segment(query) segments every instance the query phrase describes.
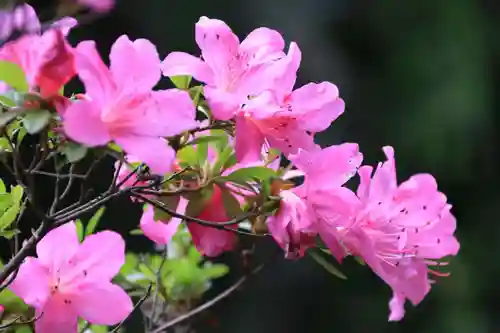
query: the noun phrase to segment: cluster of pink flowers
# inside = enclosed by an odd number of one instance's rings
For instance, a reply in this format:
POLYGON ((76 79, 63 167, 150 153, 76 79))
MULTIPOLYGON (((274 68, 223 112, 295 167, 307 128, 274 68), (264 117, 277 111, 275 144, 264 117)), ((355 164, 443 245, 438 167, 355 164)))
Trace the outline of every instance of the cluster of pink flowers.
MULTIPOLYGON (((93 41, 83 41, 73 48, 65 40, 69 25, 56 27, 41 35, 33 34, 7 44, 0 49, 0 59, 14 62, 24 69, 31 88, 56 104, 67 138, 91 148, 114 142, 121 147, 129 159, 147 164, 153 173, 162 175, 177 170, 177 155, 166 139, 203 126, 195 119, 196 107, 187 91, 180 89, 154 90, 162 76, 189 75, 204 84, 203 94, 215 120, 235 122, 234 147, 238 164, 234 168, 261 165, 270 148, 276 148, 297 167, 289 175, 305 177, 303 184, 277 193, 281 199, 278 211, 265 222, 272 236, 290 258, 300 257, 321 238, 338 261, 349 255, 360 257, 393 289, 393 297, 390 303, 390 321, 403 318, 405 299, 417 305, 429 292, 432 282, 430 275, 443 275, 428 267, 445 265, 437 260, 458 253, 459 244, 454 236, 456 224, 445 195, 438 191, 436 180, 430 174, 417 174, 398 185, 393 147, 383 147, 387 160, 376 167, 361 166, 363 157, 355 143, 347 143, 322 149, 314 143, 314 134, 323 131, 344 112, 344 103, 336 86, 330 82, 312 83, 294 89, 302 54, 296 43, 291 43, 286 53, 284 39, 277 31, 259 27, 241 41, 223 21, 203 17, 196 23, 195 39, 201 51, 201 58, 180 52, 171 52, 162 62, 155 46, 146 39, 131 40, 126 36, 120 36, 111 48, 108 68, 100 57, 93 41), (85 84, 86 93, 78 99, 65 99, 57 91, 75 75, 85 84), (359 185, 355 193, 343 185, 354 176, 359 176, 359 185)), ((52 230, 37 246, 37 258, 30 257, 24 263, 11 289, 43 315, 37 322, 37 332, 75 332, 78 315, 92 323, 111 325, 125 318, 132 309, 132 303, 123 290, 109 282, 118 271, 124 260, 124 243, 120 236, 108 231, 89 236, 80 246, 73 223, 52 230)), ((233 249, 236 243, 236 234, 190 222, 188 226, 198 250, 208 257, 233 249)), ((154 220, 153 207, 147 206, 140 223, 145 235, 158 244, 168 243, 182 221, 174 218, 161 224, 154 220)), ((229 219, 224 209, 221 190, 215 185, 213 194, 196 218, 220 223, 229 219)), ((185 213, 188 201, 182 197, 176 210, 185 213)), ((235 199, 243 203, 245 195, 234 192, 235 199)), ((129 172, 124 168, 121 179, 129 172)), ((278 164, 267 165, 277 170, 278 164)))

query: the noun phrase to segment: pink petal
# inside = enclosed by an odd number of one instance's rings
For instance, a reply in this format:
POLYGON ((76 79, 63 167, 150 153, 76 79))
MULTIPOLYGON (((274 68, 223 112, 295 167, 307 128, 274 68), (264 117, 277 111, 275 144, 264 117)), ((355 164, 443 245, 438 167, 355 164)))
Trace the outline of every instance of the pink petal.
POLYGON ((338 90, 336 86, 328 82, 324 82, 319 84, 311 83, 306 85, 294 91, 291 96, 292 112, 296 117, 300 118, 300 128, 314 132, 320 132, 328 128, 332 122, 340 116, 344 111, 345 105, 343 100, 338 97, 338 90))
MULTIPOLYGON (((172 238, 175 233, 176 233, 181 222, 181 219, 173 218, 169 222, 155 221, 154 218, 154 210, 152 206, 148 205, 148 206, 144 212, 140 221, 140 226, 144 233, 144 235, 150 239, 157 244, 162 245, 167 244, 172 238)), ((187 204, 187 200, 181 198, 177 211, 182 214, 184 213, 179 211, 184 210, 187 204), (181 207, 183 204, 184 208, 181 207)))
POLYGON ((16 6, 12 16, 14 27, 17 29, 31 33, 39 33, 41 27, 40 22, 36 13, 33 7, 25 3, 16 6))
POLYGON ((66 110, 64 114, 63 121, 64 131, 68 137, 77 142, 90 146, 97 146, 104 145, 111 141, 111 137, 106 126, 101 119, 101 110, 99 105, 93 101, 74 101, 66 110))
MULTIPOLYGON (((239 39, 223 21, 216 19, 210 19, 206 17, 201 17, 195 27, 195 38, 198 45, 201 50, 204 61, 211 67, 215 74, 224 78, 227 71, 228 65, 233 58, 238 54, 239 48, 239 39)), ((215 85, 220 85, 217 81, 215 85)))
POLYGON ((296 81, 297 76, 297 72, 299 68, 301 60, 301 51, 296 43, 292 42, 289 47, 289 51, 286 57, 276 62, 276 63, 271 69, 275 74, 276 77, 274 85, 274 89, 277 93, 283 97, 292 92, 296 81))
POLYGON ((36 333, 73 333, 77 332, 78 326, 78 318, 72 303, 66 303, 70 300, 64 298, 60 295, 56 295, 55 297, 51 297, 47 303, 41 308, 37 308, 35 314, 38 319, 35 322, 35 329, 36 333))
POLYGON ((74 263, 73 272, 86 272, 86 281, 102 281, 109 280, 117 274, 125 261, 125 243, 122 237, 118 233, 110 231, 103 231, 87 236, 72 260, 74 263))
POLYGON ((131 122, 132 127, 130 131, 137 135, 170 137, 180 134, 185 131, 198 127, 199 123, 195 120, 196 112, 193 102, 190 97, 188 92, 177 89, 169 89, 150 92, 150 97, 147 101, 135 110, 138 114, 136 114, 131 122))
POLYGON ((72 297, 75 309, 80 316, 85 320, 98 325, 114 325, 127 318, 133 309, 133 304, 131 299, 125 291, 120 286, 103 281, 95 284, 90 284, 80 289, 78 293, 72 297))
POLYGON ((261 155, 262 147, 264 143, 264 136, 260 130, 249 117, 243 114, 239 114, 236 118, 236 127, 235 148, 237 161, 241 163, 246 163, 256 161, 260 161, 262 157, 261 155))
POLYGON ((285 46, 284 40, 281 34, 275 30, 264 27, 260 27, 252 31, 241 43, 240 50, 251 56, 249 56, 252 62, 263 62, 272 60, 279 56, 284 56, 283 50, 285 46))
POLYGON ((76 27, 78 25, 78 21, 75 18, 71 17, 63 17, 52 24, 52 27, 56 28, 60 30, 64 36, 67 36, 72 28, 76 27))
POLYGON ((92 99, 96 101, 102 106, 111 98, 116 87, 110 71, 103 62, 98 52, 97 53, 95 42, 91 41, 84 41, 77 44, 75 55, 75 63, 80 80, 84 83, 86 92, 92 99))
POLYGON ((237 237, 232 232, 199 225, 195 223, 188 224, 188 228, 192 236, 194 245, 195 245, 199 252, 208 257, 216 257, 227 251, 231 251, 236 244, 237 237))
POLYGON ((42 96, 48 98, 59 94, 60 89, 73 78, 76 73, 73 51, 71 47, 67 42, 62 32, 56 29, 53 29, 46 32, 41 36, 37 51, 39 57, 37 70, 35 74, 35 80, 34 84, 40 88, 42 96))
POLYGON ((222 90, 215 88, 204 86, 204 94, 206 98, 211 111, 214 117, 219 120, 228 120, 233 117, 235 112, 239 109, 240 105, 240 100, 235 96, 222 90))
POLYGON ((211 68, 202 60, 189 54, 182 52, 172 52, 167 55, 162 64, 163 75, 171 77, 174 76, 180 76, 189 75, 199 81, 209 85, 214 85, 214 74, 211 68))
POLYGON ((148 92, 157 84, 161 77, 160 60, 156 47, 149 41, 145 39, 138 39, 133 42, 129 39, 127 35, 121 35, 111 47, 110 56, 110 68, 115 81, 121 88, 123 93, 143 93, 148 92))
POLYGON ((405 301, 405 297, 402 295, 398 293, 393 293, 393 297, 389 303, 390 310, 389 321, 400 321, 404 316, 405 312, 404 305, 405 301))
POLYGON ((358 173, 360 179, 360 183, 357 190, 357 196, 361 199, 359 200, 365 201, 369 196, 369 192, 371 181, 371 176, 373 171, 373 167, 369 166, 363 166, 359 168, 358 173))
POLYGON ((122 147, 127 153, 135 156, 150 167, 152 172, 156 174, 164 174, 171 171, 175 156, 175 152, 164 139, 156 137, 151 137, 132 135, 115 138, 116 143, 122 147))
POLYGON ((47 268, 43 266, 39 259, 32 257, 27 257, 22 264, 14 281, 8 288, 19 297, 23 299, 26 304, 36 307, 43 305, 46 301, 50 294, 49 283, 49 277, 47 268))
POLYGON ((36 252, 41 265, 45 266, 53 273, 66 264, 73 256, 77 251, 79 247, 79 242, 75 222, 70 222, 49 231, 36 246, 36 252))

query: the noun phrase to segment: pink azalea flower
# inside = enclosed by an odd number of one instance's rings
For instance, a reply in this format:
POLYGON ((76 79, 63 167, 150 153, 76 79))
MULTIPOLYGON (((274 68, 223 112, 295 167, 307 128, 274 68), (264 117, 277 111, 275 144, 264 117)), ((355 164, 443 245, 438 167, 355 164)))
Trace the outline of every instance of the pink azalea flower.
POLYGON ((214 117, 221 120, 231 119, 242 103, 245 103, 249 95, 255 96, 269 87, 275 75, 274 71, 269 69, 276 60, 285 56, 283 51, 285 44, 283 38, 277 31, 262 27, 254 30, 240 43, 239 39, 223 21, 201 17, 195 27, 195 38, 202 54, 201 59, 182 52, 172 52, 165 59, 163 63, 163 75, 168 76, 189 75, 206 84, 204 88, 204 93, 214 117))
POLYGON ((268 143, 271 147, 279 149, 285 155, 297 153, 298 149, 310 150, 315 148, 314 139, 314 134, 328 128, 332 122, 344 112, 344 102, 339 96, 339 92, 336 86, 330 82, 310 83, 294 90, 296 75, 301 59, 301 52, 296 44, 292 42, 289 54, 283 59, 277 62, 277 66, 283 67, 281 75, 276 79, 272 88, 257 96, 250 99, 238 114, 236 120, 236 152, 238 160, 260 160, 260 154, 263 144, 268 143))
POLYGON ((335 232, 349 253, 362 257, 365 261, 394 291, 394 297, 390 303, 391 313, 390 320, 400 320, 404 314, 404 300, 408 299, 415 305, 421 302, 430 290, 431 282, 428 277, 429 273, 439 276, 444 274, 428 269, 428 266, 444 265, 435 261, 449 255, 457 255, 459 248, 459 243, 453 235, 456 227, 456 221, 450 211, 451 207, 447 202, 446 196, 438 190, 436 180, 430 174, 417 174, 398 186, 397 183, 393 147, 383 147, 388 161, 380 163, 372 177, 372 167, 364 166, 359 169, 360 183, 357 192, 343 198, 352 209, 348 212, 338 212, 343 222, 338 224, 335 232))
POLYGON ((147 40, 139 39, 132 42, 125 34, 115 42, 110 53, 110 69, 106 67, 97 53, 94 42, 90 41, 81 42, 76 48, 76 66, 80 79, 84 82, 87 94, 91 100, 74 102, 64 113, 64 127, 67 135, 72 139, 88 146, 102 146, 113 140, 122 147, 125 152, 135 156, 148 165, 154 173, 163 174, 169 171, 176 154, 163 138, 176 135, 199 125, 195 120, 195 108, 188 93, 177 89, 152 91, 153 87, 157 84, 161 77, 159 57, 155 46, 147 40))
POLYGON ((314 218, 310 209, 307 205, 307 201, 299 197, 293 190, 283 190, 280 194, 281 199, 279 211, 275 215, 270 217, 267 221, 267 226, 272 236, 279 245, 284 249, 286 258, 298 258, 303 256, 307 248, 311 247, 315 245, 315 237, 316 233, 313 229, 314 223, 314 218))
POLYGON ((9 42, 0 48, 0 60, 8 61, 19 65, 23 70, 25 74, 31 90, 35 91, 39 91, 43 98, 50 98, 57 95, 62 86, 69 82, 75 74, 73 51, 71 47, 67 42, 65 38, 71 28, 77 24, 76 20, 71 18, 66 18, 54 23, 54 27, 40 35, 40 25, 33 9, 28 5, 22 5, 23 10, 29 14, 25 19, 28 20, 31 34, 25 35, 13 41, 9 42))
MULTIPOLYGON (((230 231, 217 229, 216 228, 204 226, 196 223, 188 223, 188 228, 192 236, 193 242, 199 252, 208 257, 216 257, 224 252, 232 250, 236 244, 237 238, 235 234, 230 231)), ((222 196, 222 192, 218 186, 214 185, 214 191, 209 201, 205 206, 197 218, 212 222, 224 222, 230 220, 226 213, 223 202, 222 196)), ((231 228, 235 228, 235 226, 230 226, 231 228)))
MULTIPOLYGON (((140 223, 140 227, 144 233, 145 236, 154 242, 159 245, 164 245, 168 243, 172 238, 177 231, 182 220, 178 218, 172 218, 169 222, 163 221, 156 221, 154 218, 154 209, 152 205, 148 205, 145 210, 141 218, 140 223)), ((180 199, 177 211, 180 214, 184 214, 187 206, 188 201, 182 198, 180 199)))
POLYGON ((27 257, 22 265, 16 278, 9 288, 27 303, 36 308, 36 315, 41 317, 35 322, 36 333, 68 332, 76 332, 78 316, 94 324, 105 325, 113 325, 118 323, 129 315, 133 308, 132 300, 122 288, 110 282, 113 277, 118 273, 125 260, 125 243, 121 236, 115 232, 107 231, 100 232, 86 237, 83 243, 79 243, 75 223, 68 223, 49 232, 36 246, 37 257, 27 257))
POLYGON ((40 23, 38 19, 37 15, 33 7, 25 3, 18 5, 12 10, 0 10, 0 40, 7 40, 12 35, 16 32, 21 32, 29 34, 32 33, 38 33, 40 30, 40 23))
POLYGON ((115 0, 78 0, 78 4, 79 3, 91 9, 96 12, 100 13, 104 13, 109 11, 113 8, 115 4, 115 0))
POLYGON ((344 252, 340 245, 334 232, 338 217, 336 211, 341 210, 345 211, 350 209, 350 205, 344 203, 342 199, 349 190, 341 186, 355 174, 362 161, 363 155, 359 152, 357 144, 346 143, 341 145, 321 149, 317 147, 312 151, 299 150, 298 154, 290 156, 290 160, 299 169, 289 174, 293 176, 303 174, 305 178, 303 184, 291 190, 280 192, 282 199, 279 213, 268 220, 268 226, 274 238, 288 253, 290 246, 297 251, 296 256, 301 256, 307 248, 315 244, 311 238, 319 232, 325 242, 330 248, 332 252, 339 259, 344 256, 344 252), (328 237, 323 237, 324 233, 328 237))

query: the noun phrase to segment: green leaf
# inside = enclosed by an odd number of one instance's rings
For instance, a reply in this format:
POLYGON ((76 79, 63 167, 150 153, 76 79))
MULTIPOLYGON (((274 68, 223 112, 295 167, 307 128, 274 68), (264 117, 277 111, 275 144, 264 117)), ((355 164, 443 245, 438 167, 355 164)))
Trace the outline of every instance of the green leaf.
POLYGON ((233 152, 233 147, 229 146, 227 146, 217 157, 213 166, 212 169, 214 175, 220 175, 223 170, 224 172, 225 166, 231 155, 234 151, 233 152))
POLYGON ((4 183, 2 179, 0 177, 0 193, 6 193, 6 188, 4 183))
POLYGON ((243 211, 242 210, 239 202, 238 201, 230 191, 226 188, 221 186, 221 190, 223 203, 227 216, 231 219, 235 218, 241 215, 243 211))
POLYGON ((142 229, 134 229, 130 231, 129 234, 132 235, 144 235, 144 233, 142 229))
POLYGON ((5 106, 12 107, 16 106, 16 101, 9 97, 4 95, 0 95, 0 104, 3 104, 5 106))
POLYGON ((123 151, 120 146, 118 146, 115 142, 114 144, 113 142, 108 144, 108 148, 109 148, 114 151, 121 153, 123 151))
POLYGON ((20 115, 20 113, 11 111, 8 111, 0 113, 0 126, 4 126, 15 118, 20 115))
POLYGON ((66 144, 62 147, 61 151, 65 156, 67 159, 69 163, 75 163, 79 161, 85 157, 87 153, 88 149, 87 147, 71 142, 66 142, 66 144))
POLYGON ((92 325, 91 324, 90 329, 92 332, 93 333, 105 333, 109 332, 108 326, 102 325, 92 325))
POLYGON ((3 237, 9 240, 16 235, 20 233, 20 230, 16 229, 12 229, 14 230, 6 230, 0 231, 0 237, 3 237))
MULTIPOLYGON (((21 201, 24 193, 24 190, 22 186, 18 185, 11 187, 10 196, 11 194, 11 199, 13 203, 18 203, 18 205, 21 201)), ((0 189, 1 191, 1 187, 0 189)))
POLYGON ((216 264, 206 263, 204 267, 203 266, 203 271, 204 275, 208 278, 213 279, 219 278, 225 275, 229 272, 229 267, 223 264, 216 264))
POLYGON ((203 87, 201 85, 199 86, 195 86, 190 88, 189 91, 190 96, 193 101, 194 105, 198 106, 199 101, 203 91, 203 87))
POLYGON ((82 242, 84 238, 84 229, 82 221, 80 219, 76 219, 75 222, 78 238, 80 242, 82 242))
POLYGON ((196 164, 202 166, 206 162, 208 155, 208 143, 201 143, 196 145, 196 149, 198 158, 197 159, 198 163, 196 164))
POLYGON ((169 77, 172 82, 176 87, 176 88, 183 89, 188 89, 192 78, 192 77, 187 75, 185 76, 173 76, 169 77))
POLYGON ((105 209, 104 205, 103 207, 100 207, 98 211, 94 214, 87 224, 86 230, 85 234, 88 235, 92 234, 95 230, 105 210, 105 209))
POLYGON ((23 125, 29 134, 35 134, 39 132, 47 126, 51 118, 51 113, 47 110, 38 110, 34 111, 31 111, 25 114, 23 121, 23 125))
POLYGON ((19 325, 21 326, 16 326, 15 331, 15 333, 34 333, 29 325, 19 325))
POLYGON ((226 176, 220 177, 226 181, 234 181, 239 183, 256 179, 262 180, 267 180, 272 177, 276 176, 276 172, 272 169, 265 167, 249 167, 245 168, 241 168, 236 170, 230 174, 226 176))
POLYGON ((125 257, 125 262, 122 266, 120 270, 120 274, 125 276, 129 274, 133 273, 139 264, 139 260, 135 254, 133 253, 127 253, 125 257))
POLYGON ((18 214, 20 210, 20 205, 18 204, 13 204, 6 210, 0 218, 0 230, 4 230, 6 229, 15 221, 18 214))
POLYGON ((24 73, 20 66, 10 62, 4 61, 0 61, 0 81, 2 81, 19 92, 25 92, 29 90, 29 86, 24 73))
POLYGON ((323 258, 321 254, 317 253, 312 250, 309 250, 308 253, 313 259, 330 273, 342 279, 346 280, 348 278, 331 263, 329 262, 324 258, 323 258))
POLYGON ((212 197, 213 193, 213 186, 208 186, 197 192, 189 194, 189 201, 186 210, 185 215, 192 217, 197 217, 202 211, 205 207, 208 200, 212 197))
POLYGON ((202 135, 204 136, 200 136, 188 142, 186 145, 195 145, 220 141, 222 141, 226 140, 226 138, 220 135, 202 135))
POLYGON ((360 265, 365 266, 366 266, 366 262, 360 257, 358 256, 354 256, 354 258, 360 265))
POLYGON ((189 145, 184 147, 178 151, 177 155, 177 159, 181 165, 182 166, 192 166, 197 164, 198 160, 198 153, 193 146, 189 145))
POLYGON ((138 266, 139 269, 150 281, 155 282, 156 282, 156 274, 147 266, 143 263, 140 263, 138 266))
POLYGON ((199 264, 201 262, 202 258, 202 257, 201 253, 197 250, 195 246, 191 246, 188 251, 188 256, 189 260, 195 264, 199 264))
MULTIPOLYGON (((175 212, 177 208, 180 200, 180 196, 163 196, 158 198, 158 200, 162 202, 165 206, 167 208, 175 212)), ((171 220, 172 216, 163 210, 156 208, 154 208, 154 220, 157 221, 167 222, 171 220)))
POLYGON ((16 295, 9 289, 5 288, 0 294, 0 304, 2 305, 10 311, 15 312, 24 312, 28 310, 28 306, 25 304, 23 300, 16 295))

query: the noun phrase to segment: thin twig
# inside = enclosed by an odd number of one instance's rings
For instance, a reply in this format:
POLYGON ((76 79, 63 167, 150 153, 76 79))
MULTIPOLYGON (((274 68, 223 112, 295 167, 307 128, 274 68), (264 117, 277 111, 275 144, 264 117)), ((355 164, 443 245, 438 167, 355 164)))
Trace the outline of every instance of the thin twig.
POLYGON ((110 331, 108 332, 110 333, 114 333, 118 332, 118 331, 129 317, 130 317, 130 315, 140 307, 149 296, 151 292, 153 284, 150 284, 146 292, 141 298, 135 305, 130 314, 128 315, 126 319, 122 320, 117 326, 110 331))
POLYGON ((148 330, 150 330, 153 328, 154 320, 156 314, 158 299, 158 295, 160 291, 161 285, 161 272, 164 265, 167 259, 167 248, 165 248, 162 255, 162 260, 158 269, 156 273, 156 287, 155 292, 153 296, 153 300, 151 317, 150 317, 148 330))
MULTIPOLYGON (((245 275, 230 287, 223 292, 218 295, 210 301, 206 302, 199 306, 184 314, 179 316, 172 320, 162 325, 150 333, 160 333, 187 320, 208 309, 230 295, 235 291, 242 285, 247 281, 249 275, 245 275)), ((257 274, 265 265, 260 265, 251 272, 250 275, 257 274)))
POLYGON ((69 179, 65 189, 61 195, 59 199, 60 201, 65 199, 65 198, 69 193, 71 189, 74 182, 75 176, 77 176, 74 172, 75 167, 76 169, 76 164, 72 164, 69 170, 69 179))
MULTIPOLYGON (((85 175, 75 174, 67 173, 69 174, 62 174, 56 175, 58 174, 54 173, 38 170, 32 170, 31 173, 34 174, 42 175, 51 177, 63 179, 67 178, 71 179, 74 178, 85 179, 85 175)), ((30 170, 29 169, 25 171, 27 172, 30 170)))

